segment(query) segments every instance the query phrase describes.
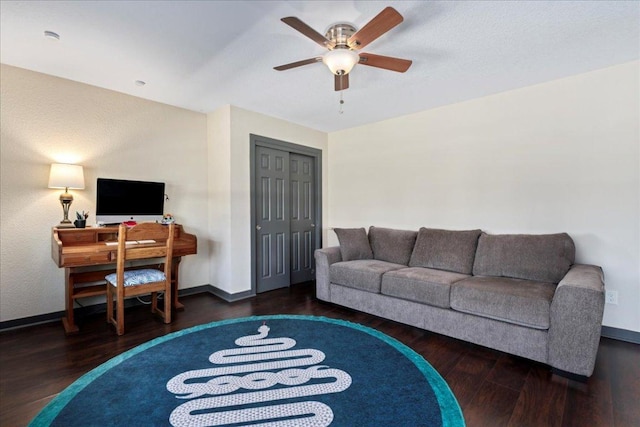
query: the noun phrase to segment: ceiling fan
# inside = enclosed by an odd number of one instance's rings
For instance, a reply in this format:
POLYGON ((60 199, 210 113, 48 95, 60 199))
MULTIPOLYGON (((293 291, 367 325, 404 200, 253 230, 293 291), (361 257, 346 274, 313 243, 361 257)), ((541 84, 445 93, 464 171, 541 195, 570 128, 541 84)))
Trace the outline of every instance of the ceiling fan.
POLYGON ((331 25, 324 36, 296 17, 287 17, 280 19, 285 23, 328 50, 324 55, 275 67, 274 69, 280 71, 315 63, 324 62, 335 76, 335 90, 340 91, 349 88, 349 73, 356 64, 360 64, 404 73, 411 65, 413 61, 399 58, 356 52, 402 22, 403 18, 393 7, 387 7, 358 31, 353 25, 346 23, 339 23, 331 25))

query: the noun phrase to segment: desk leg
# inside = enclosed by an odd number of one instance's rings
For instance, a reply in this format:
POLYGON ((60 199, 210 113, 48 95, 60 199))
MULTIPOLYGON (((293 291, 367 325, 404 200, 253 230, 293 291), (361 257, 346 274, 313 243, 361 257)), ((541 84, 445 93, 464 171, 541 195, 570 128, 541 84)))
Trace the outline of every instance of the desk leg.
POLYGON ((182 257, 177 257, 172 259, 172 300, 173 306, 175 310, 184 310, 184 305, 178 301, 179 274, 179 265, 182 257))
POLYGON ((72 269, 67 267, 65 270, 65 295, 66 317, 63 317, 62 322, 65 330, 65 334, 69 335, 70 334, 77 333, 79 330, 78 326, 74 324, 74 278, 72 273, 72 269))

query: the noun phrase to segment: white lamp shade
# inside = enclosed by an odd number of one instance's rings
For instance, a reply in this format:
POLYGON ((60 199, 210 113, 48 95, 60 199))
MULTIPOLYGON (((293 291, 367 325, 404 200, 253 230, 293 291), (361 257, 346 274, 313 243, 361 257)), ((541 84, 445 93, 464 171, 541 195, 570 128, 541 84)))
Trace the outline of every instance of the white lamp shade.
POLYGON ((355 64, 359 62, 359 55, 354 51, 347 49, 335 49, 328 52, 323 55, 323 61, 335 75, 347 74, 351 71, 355 64))
POLYGON ((61 188, 80 189, 84 189, 84 182, 83 167, 79 165, 63 164, 52 164, 51 166, 48 187, 51 188, 61 188))

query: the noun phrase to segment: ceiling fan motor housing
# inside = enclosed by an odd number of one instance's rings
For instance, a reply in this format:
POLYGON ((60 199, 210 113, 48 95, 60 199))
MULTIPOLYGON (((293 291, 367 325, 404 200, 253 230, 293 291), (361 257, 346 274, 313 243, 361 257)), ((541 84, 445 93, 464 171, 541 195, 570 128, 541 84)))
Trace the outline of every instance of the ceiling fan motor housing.
POLYGON ((356 46, 349 46, 347 41, 352 35, 356 33, 356 29, 353 25, 346 23, 337 23, 330 26, 326 32, 325 37, 333 43, 330 44, 334 45, 329 49, 342 48, 353 48, 356 46))

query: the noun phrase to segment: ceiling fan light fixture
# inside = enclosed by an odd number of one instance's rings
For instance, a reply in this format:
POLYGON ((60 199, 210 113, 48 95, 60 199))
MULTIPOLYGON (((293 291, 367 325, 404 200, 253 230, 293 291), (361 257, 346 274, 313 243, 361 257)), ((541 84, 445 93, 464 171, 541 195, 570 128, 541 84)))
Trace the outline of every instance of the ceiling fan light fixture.
POLYGON ((333 74, 338 75, 348 74, 359 60, 359 55, 354 51, 343 48, 338 48, 325 53, 322 57, 323 64, 326 64, 333 74))

